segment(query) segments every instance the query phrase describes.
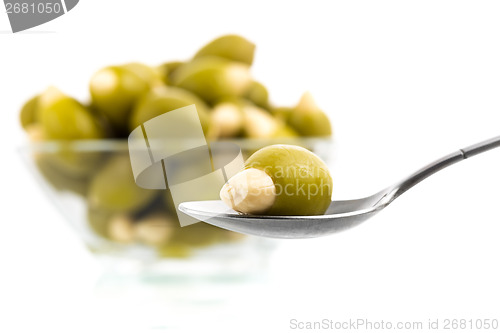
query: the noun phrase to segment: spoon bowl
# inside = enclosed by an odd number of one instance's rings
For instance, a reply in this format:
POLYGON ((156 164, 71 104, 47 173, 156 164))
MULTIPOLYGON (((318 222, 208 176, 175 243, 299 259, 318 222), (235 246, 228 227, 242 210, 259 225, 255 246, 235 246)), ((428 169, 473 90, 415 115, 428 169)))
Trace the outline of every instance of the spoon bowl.
POLYGON ((329 235, 355 227, 373 216, 389 205, 393 200, 424 179, 440 170, 467 158, 500 146, 500 135, 493 138, 454 152, 431 163, 402 180, 387 188, 368 197, 352 200, 332 201, 324 215, 302 216, 283 216, 249 215, 239 213, 231 209, 220 200, 186 202, 179 204, 179 210, 188 215, 205 222, 222 228, 241 233, 265 237, 278 238, 311 238, 329 235))
POLYGON ((241 214, 233 210, 228 209, 226 205, 220 200, 212 201, 199 201, 182 203, 179 208, 182 212, 186 214, 210 224, 229 230, 252 235, 275 238, 311 238, 318 237, 342 231, 355 227, 381 210, 385 206, 379 205, 364 209, 342 212, 343 211, 335 212, 338 207, 347 208, 352 201, 333 201, 325 215, 307 216, 279 216, 249 215, 241 214))

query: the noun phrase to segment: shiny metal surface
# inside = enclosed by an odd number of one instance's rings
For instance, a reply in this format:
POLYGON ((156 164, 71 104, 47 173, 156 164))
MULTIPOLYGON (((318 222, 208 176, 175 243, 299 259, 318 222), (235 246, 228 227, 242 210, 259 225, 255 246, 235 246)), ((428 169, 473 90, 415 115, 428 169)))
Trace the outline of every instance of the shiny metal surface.
POLYGON ((179 209, 184 213, 213 225, 230 230, 246 234, 275 238, 311 238, 323 236, 349 229, 358 225, 371 217, 386 207, 399 196, 415 185, 436 172, 465 159, 500 146, 500 135, 491 139, 458 150, 435 161, 420 169, 406 178, 368 197, 353 200, 339 201, 332 201, 325 215, 307 216, 269 216, 245 215, 229 209, 222 201, 209 201, 187 202, 180 204, 179 209))

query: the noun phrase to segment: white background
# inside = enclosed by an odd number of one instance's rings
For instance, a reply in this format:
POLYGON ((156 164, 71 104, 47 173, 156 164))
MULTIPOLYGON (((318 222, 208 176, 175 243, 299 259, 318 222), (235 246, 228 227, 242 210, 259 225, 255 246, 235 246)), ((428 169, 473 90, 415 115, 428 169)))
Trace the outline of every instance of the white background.
POLYGON ((415 187, 370 221, 354 230, 321 239, 283 242, 272 259, 269 280, 234 293, 220 285, 216 291, 228 297, 227 303, 204 307, 202 311, 174 308, 166 311, 162 304, 119 297, 100 301, 93 291, 102 269, 81 244, 23 166, 16 149, 26 141, 18 122, 18 109, 27 98, 52 84, 81 99, 87 98, 87 81, 93 72, 104 65, 137 60, 153 64, 168 60, 189 58, 200 45, 224 33, 240 33, 258 44, 253 74, 268 86, 275 104, 293 105, 305 89, 311 91, 320 105, 330 114, 335 130, 336 148, 331 166, 337 199, 369 195, 440 156, 500 133, 500 3, 496 1, 166 1, 83 0, 65 16, 23 33, 11 34, 6 13, 0 13, 0 110, 2 114, 0 204, 2 211, 0 238, 0 332, 123 332, 156 327, 158 331, 175 321, 201 325, 206 332, 251 328, 263 332, 289 331, 290 318, 302 321, 366 319, 391 321, 493 318, 500 319, 500 274, 498 255, 500 251, 500 149, 454 165, 415 187))

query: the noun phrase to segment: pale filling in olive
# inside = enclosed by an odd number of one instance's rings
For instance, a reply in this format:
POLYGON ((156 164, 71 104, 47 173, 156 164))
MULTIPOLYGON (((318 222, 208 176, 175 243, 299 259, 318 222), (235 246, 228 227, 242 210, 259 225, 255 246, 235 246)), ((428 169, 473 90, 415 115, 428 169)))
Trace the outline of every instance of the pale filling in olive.
POLYGON ((297 106, 298 109, 311 110, 320 110, 318 106, 315 101, 310 92, 305 92, 301 98, 298 105, 297 106))
POLYGON ((242 95, 247 88, 249 84, 251 77, 247 66, 242 65, 238 64, 231 64, 226 71, 226 78, 231 84, 233 88, 237 95, 242 95))
POLYGON ((118 84, 118 79, 113 71, 105 69, 107 70, 102 70, 97 73, 92 77, 91 81, 91 85, 94 91, 103 93, 104 92, 112 91, 118 84))
POLYGON ((218 136, 223 137, 230 137, 236 135, 241 130, 243 123, 243 117, 242 113, 238 109, 238 107, 230 103, 221 103, 215 107, 211 114, 213 122, 217 128, 218 136))
POLYGON ((45 90, 40 96, 39 103, 39 105, 44 106, 44 107, 49 106, 55 102, 56 102, 61 99, 66 97, 58 88, 51 86, 45 90))
POLYGON ((234 210, 244 213, 251 214, 260 214, 265 212, 272 207, 276 198, 276 188, 273 179, 265 172, 261 170, 253 168, 249 168, 237 174, 228 180, 228 181, 222 188, 220 192, 220 196, 223 202, 234 210))
POLYGON ((132 221, 127 216, 123 215, 117 215, 112 218, 110 222, 108 231, 111 239, 115 240, 114 241, 126 243, 132 241, 134 234, 134 227, 132 221))
POLYGON ((37 124, 29 124, 25 129, 29 137, 32 142, 40 142, 44 140, 45 139, 45 135, 41 126, 37 124))
POLYGON ((272 136, 278 129, 278 125, 276 121, 270 115, 258 108, 251 106, 244 107, 245 123, 245 128, 248 135, 253 138, 268 138, 272 136))
POLYGON ((135 235, 138 240, 142 242, 153 246, 162 244, 172 237, 174 231, 175 221, 169 221, 169 216, 157 215, 152 215, 140 221, 136 224, 135 231, 135 235))

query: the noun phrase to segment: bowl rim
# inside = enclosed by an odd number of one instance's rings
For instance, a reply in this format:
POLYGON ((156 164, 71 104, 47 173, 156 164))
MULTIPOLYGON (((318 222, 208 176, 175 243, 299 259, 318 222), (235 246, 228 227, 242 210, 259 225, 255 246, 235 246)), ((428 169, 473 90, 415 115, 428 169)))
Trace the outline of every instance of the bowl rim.
MULTIPOLYGON (((30 151, 52 153, 64 151, 99 152, 124 151, 128 151, 128 139, 124 138, 122 139, 106 139, 84 140, 54 140, 31 142, 24 143, 18 148, 22 151, 30 151)), ((258 149, 268 145, 279 144, 295 144, 303 146, 308 146, 312 147, 318 144, 326 144, 333 143, 333 136, 321 136, 319 137, 313 137, 273 138, 262 139, 236 138, 216 140, 207 140, 208 146, 212 143, 232 143, 237 145, 242 149, 258 149)))

